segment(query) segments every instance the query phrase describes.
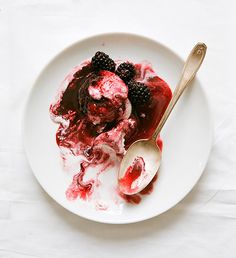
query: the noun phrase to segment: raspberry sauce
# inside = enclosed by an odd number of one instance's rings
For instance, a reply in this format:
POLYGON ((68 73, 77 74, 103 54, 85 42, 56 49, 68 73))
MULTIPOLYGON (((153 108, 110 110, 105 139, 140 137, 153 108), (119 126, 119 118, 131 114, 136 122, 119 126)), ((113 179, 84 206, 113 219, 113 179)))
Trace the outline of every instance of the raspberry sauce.
POLYGON ((123 177, 119 179, 119 185, 122 192, 127 192, 131 193, 137 189, 138 188, 137 184, 135 187, 134 185, 135 181, 145 172, 145 163, 142 157, 136 157, 133 162, 127 169, 123 177))
MULTIPOLYGON (((124 82, 114 73, 106 71, 95 72, 89 62, 86 62, 75 71, 72 76, 68 76, 67 87, 59 93, 58 98, 50 107, 50 114, 53 121, 59 125, 56 135, 56 141, 61 151, 63 160, 67 159, 63 153, 65 152, 76 157, 80 156, 84 159, 80 164, 80 168, 75 172, 72 182, 66 191, 66 195, 69 200, 73 200, 79 197, 84 200, 89 200, 93 194, 95 188, 99 186, 99 175, 104 172, 107 168, 114 166, 116 162, 111 157, 116 157, 116 161, 120 162, 127 148, 135 141, 139 139, 149 138, 153 133, 163 114, 172 96, 171 91, 167 83, 157 76, 150 65, 146 64, 135 64, 136 73, 135 80, 145 83, 149 87, 151 94, 151 98, 149 103, 141 106, 131 106, 128 97, 128 89, 124 82), (86 172, 89 167, 95 168, 99 167, 99 172, 94 174, 94 179, 85 180, 86 172)), ((154 182, 157 180, 157 174, 147 187, 138 194, 130 196, 119 193, 120 196, 129 203, 138 204, 141 200, 141 196, 152 192, 154 182)), ((140 172, 140 165, 134 165, 132 169, 132 178, 126 182, 130 186, 140 172)), ((162 142, 160 137, 157 142, 160 148, 162 148, 162 142)))

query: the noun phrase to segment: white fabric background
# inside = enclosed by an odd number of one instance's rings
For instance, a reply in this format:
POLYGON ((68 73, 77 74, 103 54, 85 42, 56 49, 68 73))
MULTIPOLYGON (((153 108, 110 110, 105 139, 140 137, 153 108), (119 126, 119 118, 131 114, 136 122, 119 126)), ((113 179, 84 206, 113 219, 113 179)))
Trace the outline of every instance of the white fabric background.
POLYGON ((38 257, 66 257, 70 258, 77 257, 130 257, 151 257, 232 258, 236 257, 236 162, 235 158, 236 148, 236 120, 235 49, 236 42, 235 29, 235 17, 236 5, 234 0, 183 0, 177 1, 161 0, 119 0, 115 1, 107 0, 94 1, 90 0, 60 0, 56 1, 44 0, 19 0, 7 1, 0 0, 0 153, 0 257, 7 258, 38 257), (58 205, 41 189, 28 165, 22 145, 21 132, 21 122, 24 103, 36 76, 47 62, 59 51, 73 42, 92 34, 111 31, 124 31, 138 33, 151 37, 167 45, 185 58, 193 45, 198 41, 204 41, 208 46, 208 53, 199 75, 207 93, 213 112, 215 132, 213 148, 205 171, 199 182, 190 194, 177 206, 159 217, 140 223, 128 225, 108 225, 91 222, 73 215, 58 205))

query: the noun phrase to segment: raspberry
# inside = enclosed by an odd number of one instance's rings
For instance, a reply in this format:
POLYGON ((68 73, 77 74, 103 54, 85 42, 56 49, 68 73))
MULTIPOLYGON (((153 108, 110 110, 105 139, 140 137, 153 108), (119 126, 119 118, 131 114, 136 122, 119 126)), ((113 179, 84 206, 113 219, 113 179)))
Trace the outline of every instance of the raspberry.
POLYGON ((137 82, 133 80, 130 80, 128 84, 129 91, 128 95, 129 99, 133 105, 142 105, 148 103, 150 99, 151 95, 150 89, 143 83, 137 82))
POLYGON ((131 80, 135 75, 135 68, 133 64, 128 62, 126 63, 121 63, 118 67, 116 71, 116 74, 125 82, 127 82, 131 80))
POLYGON ((104 52, 98 51, 92 58, 91 62, 93 67, 97 70, 107 70, 113 72, 115 71, 115 62, 106 54, 104 52))

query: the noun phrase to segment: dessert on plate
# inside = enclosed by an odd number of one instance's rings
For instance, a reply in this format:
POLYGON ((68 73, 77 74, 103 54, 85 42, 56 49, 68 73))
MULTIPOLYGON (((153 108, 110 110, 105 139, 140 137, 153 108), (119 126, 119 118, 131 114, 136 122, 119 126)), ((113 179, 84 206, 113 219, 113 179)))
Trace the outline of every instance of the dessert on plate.
MULTIPOLYGON (((94 201, 97 209, 106 210, 109 206, 109 201, 113 200, 117 204, 124 202, 138 204, 144 195, 151 194, 157 174, 150 184, 138 194, 128 196, 118 191, 117 172, 121 161, 128 147, 135 141, 139 139, 149 138, 153 133, 171 99, 172 94, 168 84, 157 75, 150 64, 146 62, 134 63, 128 60, 122 61, 114 61, 105 53, 98 51, 91 59, 83 62, 69 73, 63 82, 55 99, 50 106, 50 115, 53 121, 59 125, 56 134, 56 142, 59 147, 64 169, 68 172, 71 182, 65 192, 68 200, 81 199, 85 201, 94 201)), ((128 170, 129 174, 125 175, 128 181, 122 183, 128 187, 144 168, 142 157, 138 157, 128 170)), ((162 142, 160 136, 157 143, 162 150, 162 142)))

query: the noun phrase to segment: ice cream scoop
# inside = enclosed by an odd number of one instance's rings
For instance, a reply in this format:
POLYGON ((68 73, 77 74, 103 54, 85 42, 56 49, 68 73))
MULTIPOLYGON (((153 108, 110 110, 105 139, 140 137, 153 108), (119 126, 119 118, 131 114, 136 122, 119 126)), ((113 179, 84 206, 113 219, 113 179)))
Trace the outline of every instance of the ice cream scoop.
POLYGON ((129 116, 131 112, 131 107, 129 108, 130 104, 128 98, 128 89, 126 85, 116 74, 109 71, 100 71, 97 76, 96 80, 91 81, 91 85, 88 88, 88 92, 90 99, 87 104, 87 115, 89 119, 93 124, 97 124, 110 122, 123 119, 128 108, 130 111, 128 115, 129 116))
POLYGON ((186 88, 188 87, 195 76, 203 61, 205 56, 207 47, 204 43, 198 43, 192 50, 188 57, 183 69, 182 75, 179 82, 176 87, 171 100, 158 125, 150 139, 142 139, 135 142, 129 147, 125 155, 122 160, 119 171, 118 176, 119 187, 120 191, 127 195, 135 194, 143 190, 151 181, 157 172, 161 164, 161 157, 162 159, 161 151, 157 145, 156 140, 159 134, 175 105, 186 88), (130 175, 128 175, 127 170, 133 162, 137 157, 141 157, 144 161, 145 165, 145 174, 140 172, 141 179, 134 177, 134 182, 128 182, 132 187, 126 187, 126 178, 130 181, 130 175))

